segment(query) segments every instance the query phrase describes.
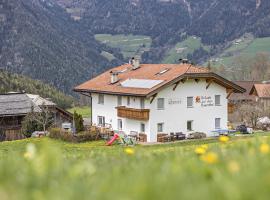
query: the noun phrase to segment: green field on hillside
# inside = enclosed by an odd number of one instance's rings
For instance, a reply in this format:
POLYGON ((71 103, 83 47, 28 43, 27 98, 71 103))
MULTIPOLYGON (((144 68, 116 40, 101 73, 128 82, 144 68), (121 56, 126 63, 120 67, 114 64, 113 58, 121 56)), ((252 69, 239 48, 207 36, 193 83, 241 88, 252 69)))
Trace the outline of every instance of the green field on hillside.
POLYGON ((199 47, 203 47, 205 50, 209 51, 209 47, 208 46, 204 46, 201 42, 201 39, 197 37, 192 36, 190 37, 189 37, 185 40, 176 44, 174 47, 169 49, 166 54, 164 60, 163 58, 163 63, 178 63, 179 58, 186 58, 188 54, 193 53, 195 50, 201 48, 199 47))
MULTIPOLYGON (((149 51, 152 41, 150 37, 141 35, 125 35, 121 34, 117 35, 105 34, 96 34, 94 38, 102 43, 114 48, 119 48, 123 54, 124 58, 130 58, 136 55, 141 56, 144 51, 149 51)), ((104 56, 109 59, 106 55, 104 56)))
POLYGON ((270 53, 270 37, 260 38, 256 38, 256 39, 249 37, 245 37, 247 38, 241 38, 239 41, 241 42, 235 42, 235 41, 221 54, 214 59, 213 64, 216 66, 224 65, 227 66, 232 65, 234 61, 237 57, 250 58, 254 56, 258 53, 262 52, 266 53, 270 53))
POLYGON ((152 199, 190 199, 225 200, 269 199, 270 193, 270 139, 269 134, 244 137, 234 137, 227 141, 224 137, 219 141, 211 139, 160 145, 127 147, 117 145, 109 147, 105 146, 105 141, 72 144, 54 140, 48 138, 32 139, 0 143, 0 195, 2 200, 67 199, 123 200, 152 199))
POLYGON ((74 107, 70 109, 67 110, 71 113, 74 113, 75 111, 79 114, 82 115, 83 118, 89 118, 91 115, 91 110, 89 106, 84 106, 80 107, 74 107))

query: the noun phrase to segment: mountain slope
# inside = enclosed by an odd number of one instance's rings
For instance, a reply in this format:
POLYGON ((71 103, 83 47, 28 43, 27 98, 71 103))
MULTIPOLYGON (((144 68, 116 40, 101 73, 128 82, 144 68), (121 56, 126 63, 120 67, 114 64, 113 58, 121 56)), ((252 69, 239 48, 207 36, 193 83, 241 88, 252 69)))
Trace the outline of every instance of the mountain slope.
POLYGON ((34 80, 22 75, 13 74, 6 72, 0 70, 0 93, 5 93, 13 91, 14 92, 19 92, 24 91, 28 93, 37 94, 45 98, 49 98, 53 100, 58 105, 63 108, 69 108, 71 107, 74 100, 73 97, 66 95, 55 88, 51 86, 40 81, 34 80))
MULTIPOLYGON (((109 0, 53 0, 69 11, 75 10, 79 10, 81 26, 85 26, 95 34, 129 34, 150 36, 153 41, 150 52, 146 52, 143 56, 144 60, 148 62, 160 62, 168 51, 178 43, 183 41, 191 36, 201 37, 202 45, 210 45, 210 51, 206 52, 200 49, 189 56, 197 61, 203 61, 200 58, 206 59, 220 52, 232 41, 240 37, 246 33, 250 33, 257 37, 263 37, 270 36, 270 0, 109 0)), ((71 16, 75 12, 70 12, 71 16)))
POLYGON ((114 55, 115 59, 110 62, 105 57, 101 55, 102 51, 114 53, 113 49, 102 45, 96 41, 90 31, 86 31, 70 18, 70 16, 61 8, 53 2, 48 0, 4 0, 0 2, 0 33, 0 68, 21 74, 25 74, 33 78, 43 80, 50 84, 55 86, 63 91, 70 93, 73 87, 77 84, 89 79, 91 75, 99 73, 114 63, 118 63, 117 53, 114 55))

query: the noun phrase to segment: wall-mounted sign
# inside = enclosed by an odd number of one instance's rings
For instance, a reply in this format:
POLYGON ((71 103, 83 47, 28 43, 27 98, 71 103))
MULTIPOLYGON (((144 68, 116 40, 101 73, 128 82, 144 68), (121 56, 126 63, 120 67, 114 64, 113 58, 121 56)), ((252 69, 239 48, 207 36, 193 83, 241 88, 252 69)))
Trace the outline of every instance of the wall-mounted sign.
POLYGON ((169 105, 172 105, 181 104, 181 99, 169 99, 168 102, 169 105))
POLYGON ((211 96, 201 96, 200 101, 202 107, 214 106, 214 104, 213 100, 211 96))

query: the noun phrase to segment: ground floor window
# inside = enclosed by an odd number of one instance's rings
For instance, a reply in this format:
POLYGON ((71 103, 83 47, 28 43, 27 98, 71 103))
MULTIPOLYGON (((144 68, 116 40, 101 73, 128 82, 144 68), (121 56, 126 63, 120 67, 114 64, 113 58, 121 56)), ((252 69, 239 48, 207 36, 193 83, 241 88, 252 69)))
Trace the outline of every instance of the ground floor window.
POLYGON ((98 126, 105 126, 105 117, 103 116, 98 116, 98 120, 97 123, 98 121, 98 126))
POLYGON ((157 126, 157 131, 159 132, 163 132, 164 127, 164 123, 158 123, 157 126))
POLYGON ((220 129, 221 127, 221 118, 215 118, 215 129, 220 129))
POLYGON ((118 130, 122 130, 123 126, 123 124, 122 119, 118 119, 118 130))
POLYGON ((191 120, 187 121, 187 131, 193 131, 193 122, 194 121, 191 120))
POLYGON ((145 132, 145 124, 143 123, 141 123, 140 127, 140 131, 143 132, 145 132))

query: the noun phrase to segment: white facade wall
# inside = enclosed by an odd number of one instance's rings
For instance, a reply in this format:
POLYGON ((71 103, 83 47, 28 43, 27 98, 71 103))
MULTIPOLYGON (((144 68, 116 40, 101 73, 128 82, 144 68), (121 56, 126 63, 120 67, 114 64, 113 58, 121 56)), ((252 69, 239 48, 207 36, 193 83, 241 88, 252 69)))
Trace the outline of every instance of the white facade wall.
MULTIPOLYGON (((98 94, 92 94, 92 120, 94 124, 98 124, 98 116, 104 116, 105 118, 105 123, 111 124, 114 130, 118 130, 118 119, 122 119, 123 126, 122 129, 127 135, 131 132, 129 131, 134 131, 141 132, 141 123, 145 123, 145 133, 149 133, 149 122, 147 121, 141 121, 123 118, 118 117, 117 115, 117 111, 116 107, 118 106, 118 102, 117 98, 119 98, 115 95, 104 95, 104 104, 98 104, 98 94)), ((122 106, 126 106, 127 107, 140 109, 141 107, 141 102, 140 104, 141 98, 139 97, 130 97, 130 105, 127 105, 127 96, 122 96, 122 106)), ((149 110, 149 100, 145 99, 145 108, 149 110)))
MULTIPOLYGON (((210 136, 215 128, 215 118, 221 118, 221 128, 223 129, 227 128, 227 109, 226 88, 223 87, 213 82, 207 90, 206 88, 207 84, 205 80, 200 80, 198 83, 193 80, 189 80, 184 83, 180 83, 174 92, 173 89, 174 85, 170 86, 159 92, 154 101, 150 105, 150 99, 145 99, 145 108, 150 110, 150 117, 149 121, 141 121, 122 118, 123 125, 123 131, 128 134, 132 131, 141 132, 141 123, 145 123, 145 132, 147 135, 147 141, 154 142, 157 140, 157 123, 164 123, 164 133, 179 132, 188 133, 187 126, 187 121, 192 120, 193 130, 196 131, 203 132, 210 136), (196 97, 206 97, 211 98, 209 102, 215 104, 215 95, 221 95, 221 102, 220 106, 211 105, 209 106, 203 106, 199 103, 195 102, 196 97), (157 110, 157 102, 158 98, 165 98, 165 110, 157 110), (187 97, 193 97, 193 108, 187 108, 187 97), (173 101, 173 104, 169 103, 173 101)), ((97 120, 98 116, 105 116, 105 123, 111 124, 114 130, 118 130, 118 124, 117 120, 121 118, 117 117, 117 95, 104 95, 104 105, 98 104, 98 94, 92 94, 92 119, 94 124, 97 124, 97 120)), ((140 101, 140 97, 130 97, 130 105, 127 105, 127 96, 122 96, 122 106, 141 109, 140 101)))
POLYGON ((215 83, 211 84, 207 90, 206 88, 207 84, 205 80, 201 80, 197 83, 193 80, 189 80, 184 83, 180 83, 177 87, 175 91, 173 91, 174 85, 167 88, 160 92, 152 103, 150 109, 151 109, 150 116, 150 141, 156 141, 157 125, 159 123, 164 123, 164 133, 177 132, 183 132, 184 134, 188 133, 187 126, 187 121, 192 121, 193 131, 204 132, 210 137, 212 133, 211 131, 215 130, 215 118, 221 118, 221 128, 223 129, 227 128, 227 98, 226 88, 223 87, 215 83), (210 97, 214 105, 215 103, 215 95, 221 95, 220 106, 202 106, 201 103, 195 103, 196 96, 201 98, 203 96, 210 97), (157 110, 157 98, 165 98, 165 110, 157 110), (193 97, 193 108, 187 108, 187 97, 193 97), (169 104, 170 99, 175 102, 175 104, 169 104))

